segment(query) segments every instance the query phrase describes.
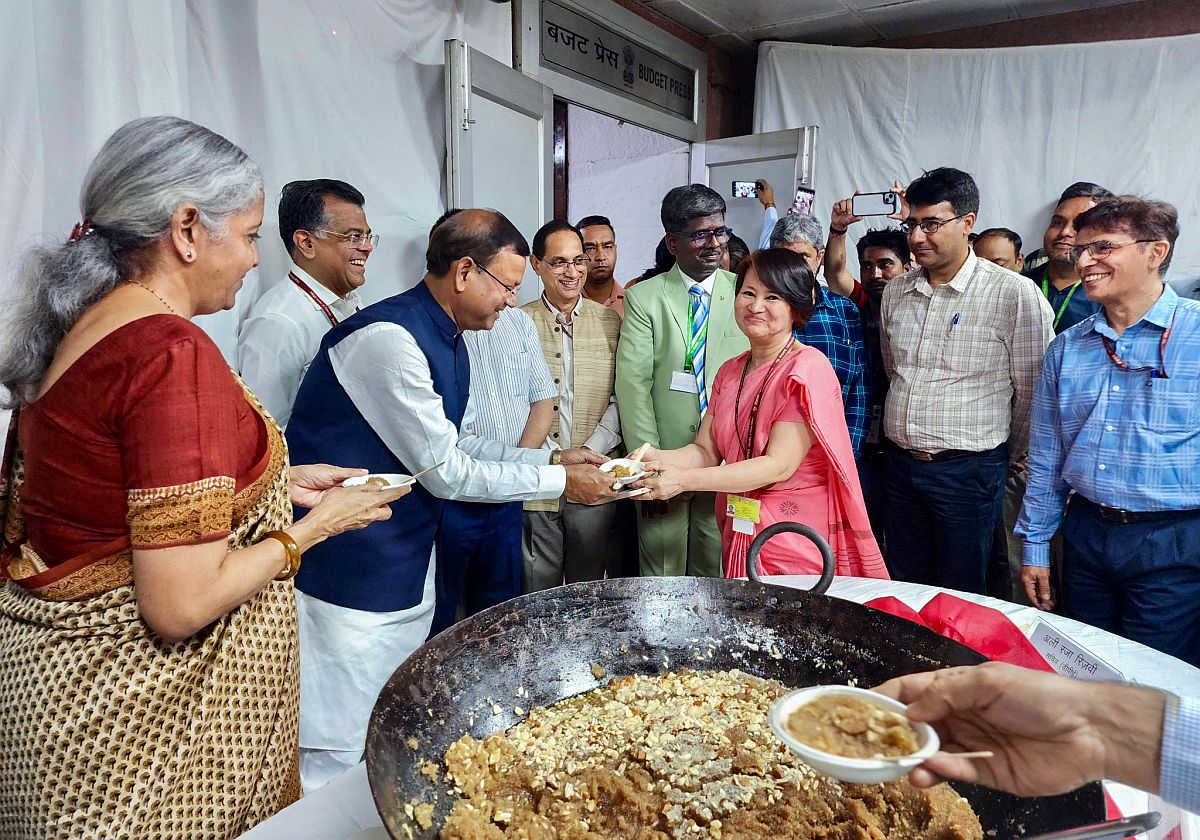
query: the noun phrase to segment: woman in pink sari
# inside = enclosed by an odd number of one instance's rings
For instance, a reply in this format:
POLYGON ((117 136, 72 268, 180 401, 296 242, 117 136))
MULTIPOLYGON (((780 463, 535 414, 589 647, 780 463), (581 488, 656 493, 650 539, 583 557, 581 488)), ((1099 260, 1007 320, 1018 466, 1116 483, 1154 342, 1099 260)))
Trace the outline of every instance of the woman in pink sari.
MULTIPOLYGON (((750 340, 751 350, 726 362, 717 373, 709 406, 693 444, 673 451, 648 450, 645 461, 657 474, 642 483, 652 491, 647 498, 667 499, 686 491, 716 492, 725 577, 737 578, 746 576, 746 553, 754 535, 778 521, 806 523, 825 537, 834 551, 837 575, 888 578, 888 573, 869 524, 844 416, 839 383, 831 364, 821 352, 794 339, 793 330, 807 323, 814 309, 815 277, 801 256, 782 248, 753 253, 738 268, 734 319, 750 340)), ((759 555, 760 571, 766 575, 821 573, 821 559, 814 544, 798 534, 783 533, 768 541, 759 555)))

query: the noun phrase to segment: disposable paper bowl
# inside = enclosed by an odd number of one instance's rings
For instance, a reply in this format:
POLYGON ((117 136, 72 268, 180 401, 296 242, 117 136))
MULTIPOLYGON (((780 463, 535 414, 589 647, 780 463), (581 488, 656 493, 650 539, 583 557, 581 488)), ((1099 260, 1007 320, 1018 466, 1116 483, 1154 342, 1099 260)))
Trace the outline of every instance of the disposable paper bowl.
POLYGON ((636 473, 627 477, 614 477, 614 482, 618 482, 623 485, 629 485, 643 478, 646 474, 642 463, 625 458, 617 458, 609 461, 599 467, 600 470, 607 473, 611 473, 615 468, 621 466, 636 469, 636 473))
POLYGON ((833 694, 857 697, 887 710, 905 714, 906 706, 898 701, 869 690, 845 686, 817 686, 791 692, 778 699, 772 706, 769 713, 770 725, 776 736, 814 770, 842 781, 858 783, 881 783, 898 779, 940 750, 940 740, 932 727, 924 723, 910 722, 917 735, 919 749, 911 755, 888 759, 856 759, 827 753, 797 740, 789 734, 784 724, 794 711, 820 697, 833 694))
POLYGON ((384 473, 380 474, 371 474, 364 476, 359 476, 348 478, 342 482, 342 486, 349 487, 365 485, 370 478, 380 478, 385 479, 388 483, 387 488, 380 489, 390 489, 407 486, 413 484, 414 480, 412 476, 407 474, 397 474, 384 473))

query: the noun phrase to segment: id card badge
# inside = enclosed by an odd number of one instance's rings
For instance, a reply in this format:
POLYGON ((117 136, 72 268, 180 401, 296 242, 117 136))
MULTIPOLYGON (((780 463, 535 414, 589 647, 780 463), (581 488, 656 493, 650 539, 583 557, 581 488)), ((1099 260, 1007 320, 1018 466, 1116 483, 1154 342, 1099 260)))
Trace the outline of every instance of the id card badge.
POLYGON ((755 535, 756 526, 760 520, 760 501, 746 497, 734 495, 728 495, 726 514, 734 519, 732 525, 734 532, 749 535, 755 535))
POLYGON ((673 371, 671 377, 670 390, 693 394, 698 393, 695 374, 687 371, 673 371))

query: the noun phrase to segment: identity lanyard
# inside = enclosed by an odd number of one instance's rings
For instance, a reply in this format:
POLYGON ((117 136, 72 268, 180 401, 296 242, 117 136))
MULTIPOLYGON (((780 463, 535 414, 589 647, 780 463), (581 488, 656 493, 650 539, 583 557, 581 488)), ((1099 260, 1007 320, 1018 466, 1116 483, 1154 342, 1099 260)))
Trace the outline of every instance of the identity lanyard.
MULTIPOLYGON (((1059 324, 1070 303, 1073 296, 1081 284, 1081 280, 1077 280, 1071 287, 1064 300, 1058 309, 1053 322, 1053 329, 1057 330, 1059 324)), ((1049 302, 1051 296, 1050 292, 1049 273, 1048 271, 1044 273, 1042 284, 1042 290, 1045 297, 1049 302)))
POLYGON ((759 388, 751 408, 748 425, 748 438, 742 439, 739 421, 740 401, 752 358, 748 355, 742 371, 735 400, 734 420, 735 428, 744 459, 749 461, 753 456, 753 447, 760 405, 767 387, 775 372, 777 366, 786 353, 796 345, 794 340, 784 346, 771 364, 759 388))
POLYGON ((1117 354, 1116 349, 1107 337, 1102 336, 1103 343, 1110 360, 1120 369, 1133 372, 1142 371, 1151 371, 1150 379, 1159 378, 1165 379, 1169 378, 1165 367, 1165 352, 1178 309, 1176 309, 1172 316, 1171 322, 1160 338, 1160 351, 1161 367, 1156 369, 1152 366, 1142 366, 1133 368, 1117 354))
MULTIPOLYGON (((308 295, 318 306, 327 318, 332 326, 337 326, 339 322, 329 306, 299 277, 293 272, 289 272, 289 278, 294 284, 308 295)), ((355 307, 355 312, 359 311, 359 307, 355 307)))
POLYGON ((689 309, 688 332, 689 340, 685 357, 685 372, 695 372, 695 361, 705 343, 708 325, 711 315, 706 319, 702 330, 694 333, 694 325, 699 306, 699 299, 689 293, 689 309))

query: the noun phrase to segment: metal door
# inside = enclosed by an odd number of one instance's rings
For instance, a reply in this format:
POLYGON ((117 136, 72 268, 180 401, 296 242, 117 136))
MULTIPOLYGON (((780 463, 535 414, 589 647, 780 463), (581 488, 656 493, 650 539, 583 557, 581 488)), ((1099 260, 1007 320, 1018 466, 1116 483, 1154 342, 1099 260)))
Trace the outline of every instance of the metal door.
MULTIPOLYGON (((505 214, 529 240, 553 212, 552 152, 553 112, 553 91, 548 87, 471 48, 458 39, 445 41, 446 75, 446 194, 448 207, 491 207, 505 214)), ((537 298, 541 291, 535 274, 529 269, 519 295, 521 304, 537 298)))

